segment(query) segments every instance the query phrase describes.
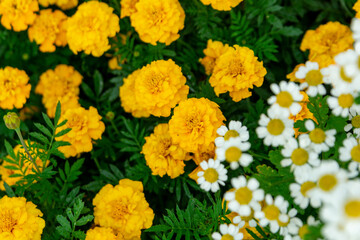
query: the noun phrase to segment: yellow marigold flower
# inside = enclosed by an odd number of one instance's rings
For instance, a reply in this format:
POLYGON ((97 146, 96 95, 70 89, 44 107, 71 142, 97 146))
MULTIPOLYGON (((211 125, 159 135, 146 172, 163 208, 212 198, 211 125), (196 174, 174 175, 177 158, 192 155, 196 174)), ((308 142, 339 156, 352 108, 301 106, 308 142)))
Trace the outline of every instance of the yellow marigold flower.
POLYGON ((118 16, 112 13, 113 9, 103 2, 93 1, 81 3, 74 15, 67 20, 67 38, 69 47, 76 55, 79 51, 83 51, 87 54, 91 54, 96 57, 99 57, 110 48, 108 37, 114 37, 115 35, 120 29, 118 16))
POLYGON ((199 58, 200 63, 204 66, 206 74, 209 75, 212 73, 215 65, 216 60, 225 52, 228 50, 229 46, 228 44, 223 44, 222 42, 218 41, 214 41, 210 39, 207 43, 207 48, 202 51, 205 55, 205 57, 200 59, 199 58))
POLYGON ((114 186, 108 184, 102 188, 93 200, 95 223, 103 227, 108 227, 113 229, 120 237, 120 239, 140 239, 141 229, 146 229, 151 227, 154 216, 153 210, 150 208, 143 192, 143 186, 141 182, 128 179, 121 179, 118 185, 114 186))
POLYGON ((358 18, 360 18, 360 1, 359 0, 354 4, 353 8, 356 12, 356 13, 355 17, 358 18))
POLYGON ((54 52, 56 49, 55 45, 58 46, 66 46, 67 42, 66 37, 66 30, 64 26, 64 22, 67 17, 62 11, 56 10, 53 13, 51 9, 40 10, 40 15, 36 19, 34 23, 28 30, 28 34, 30 41, 35 41, 40 47, 40 51, 45 52, 54 52))
POLYGON ((170 116, 171 110, 173 108, 182 100, 186 99, 189 90, 189 86, 185 85, 186 79, 183 75, 180 67, 171 60, 159 60, 151 63, 141 69, 136 71, 125 79, 123 86, 120 87, 120 97, 124 110, 131 113, 136 117, 148 117, 150 114, 156 116, 162 116, 166 117, 170 116))
POLYGON ((0 8, 1 24, 6 28, 10 30, 12 29, 15 31, 22 31, 27 29, 28 25, 31 25, 34 21, 36 17, 35 12, 39 11, 38 0, 16 0, 18 1, 10 0, 0 0, 0 8))
POLYGON ((301 66, 305 66, 306 65, 302 63, 297 65, 296 65, 293 71, 290 73, 286 75, 286 78, 290 80, 291 81, 301 83, 305 82, 305 79, 300 79, 296 78, 295 74, 301 66))
POLYGON ((19 239, 24 240, 41 240, 41 235, 45 226, 45 221, 41 217, 43 216, 42 212, 38 209, 36 205, 29 201, 27 202, 24 197, 16 197, 10 198, 6 196, 0 199, 0 239, 5 240, 15 240, 19 239))
POLYGON ((235 7, 243 1, 244 0, 199 0, 205 5, 210 5, 211 3, 212 8, 213 8, 220 11, 230 11, 232 7, 233 8, 235 7))
POLYGON ((263 63, 258 61, 252 50, 246 47, 241 47, 235 44, 234 47, 229 47, 228 50, 217 59, 212 75, 209 80, 210 84, 214 87, 214 92, 218 95, 222 93, 228 92, 234 101, 237 102, 252 95, 252 93, 248 90, 253 88, 253 85, 259 87, 263 84, 264 78, 267 72, 263 65, 263 63))
MULTIPOLYGON (((114 56, 116 57, 112 57, 108 62, 109 69, 114 70, 121 70, 122 68, 123 67, 119 66, 118 58, 121 56, 114 56)), ((119 63, 123 64, 125 61, 125 59, 124 59, 119 63)))
POLYGON ((88 111, 81 107, 69 109, 62 115, 59 121, 67 120, 67 123, 63 126, 57 129, 57 133, 67 128, 71 128, 72 130, 66 134, 60 137, 56 138, 57 141, 66 141, 70 143, 70 146, 64 146, 59 148, 60 151, 64 153, 65 157, 75 156, 83 152, 90 152, 93 148, 92 139, 101 139, 101 135, 105 130, 105 124, 101 121, 101 117, 98 113, 97 109, 91 106, 88 111))
POLYGON ((320 68, 326 67, 334 63, 334 57, 338 54, 348 49, 352 49, 354 41, 352 37, 352 33, 349 27, 341 24, 338 22, 329 22, 321 26, 314 30, 308 30, 305 34, 302 41, 300 48, 303 51, 309 50, 309 58, 313 61, 318 62, 320 68))
POLYGON ((73 8, 78 5, 78 0, 39 0, 39 4, 44 7, 48 7, 49 5, 53 5, 55 4, 63 10, 67 10, 73 8))
POLYGON ((145 42, 150 44, 155 45, 159 42, 164 43, 168 45, 179 38, 181 36, 177 33, 184 28, 185 14, 178 0, 159 0, 155 1, 151 0, 140 0, 135 6, 137 11, 130 16, 131 24, 139 35, 140 39, 145 42))
POLYGON ((186 152, 176 144, 173 144, 171 137, 169 133, 169 129, 168 124, 160 124, 155 127, 154 132, 149 137, 145 137, 146 143, 143 145, 142 152, 145 156, 146 163, 150 168, 152 170, 152 174, 162 176, 166 174, 172 178, 175 178, 184 173, 184 161, 186 157, 186 152))
POLYGON ((189 152, 197 152, 207 148, 213 143, 217 135, 216 130, 222 125, 224 120, 226 120, 217 104, 205 98, 195 99, 197 98, 191 98, 181 102, 174 110, 174 114, 169 122, 169 131, 171 138, 172 136, 173 143, 178 144, 185 150, 189 152))
POLYGON ((130 17, 132 14, 136 12, 135 4, 139 2, 139 0, 122 0, 120 1, 121 7, 121 18, 124 18, 128 16, 130 17))
POLYGON ((1 91, 0 98, 0 108, 5 109, 22 108, 30 94, 31 86, 28 82, 29 78, 25 71, 14 68, 8 66, 3 69, 0 68, 0 87, 1 91))
POLYGON ((58 101, 60 101, 61 105, 62 113, 69 109, 78 107, 81 105, 78 103, 79 87, 82 81, 82 77, 80 73, 74 69, 74 67, 62 64, 59 64, 54 70, 50 69, 43 73, 40 77, 39 83, 35 89, 35 93, 43 95, 42 103, 46 106, 48 117, 54 117, 56 108, 58 101))
POLYGON ((117 240, 116 236, 114 232, 111 228, 100 227, 96 227, 93 229, 91 229, 87 231, 85 240, 117 240))

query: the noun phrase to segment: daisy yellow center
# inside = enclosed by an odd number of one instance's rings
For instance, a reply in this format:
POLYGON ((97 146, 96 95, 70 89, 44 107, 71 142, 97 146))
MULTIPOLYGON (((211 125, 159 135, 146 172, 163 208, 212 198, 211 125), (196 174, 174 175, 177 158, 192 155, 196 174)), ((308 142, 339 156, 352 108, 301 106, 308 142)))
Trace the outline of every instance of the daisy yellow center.
POLYGON ((204 177, 207 182, 213 183, 217 181, 218 179, 219 174, 218 173, 214 168, 208 168, 204 173, 204 177))
POLYGON ((229 74, 234 77, 235 77, 243 73, 244 69, 243 64, 238 60, 234 60, 236 61, 231 61, 228 68, 229 74))
POLYGON ((230 147, 226 150, 225 155, 226 161, 230 162, 234 162, 239 161, 240 158, 242 154, 242 152, 238 147, 232 146, 234 147, 230 147))
POLYGON ((309 137, 312 142, 319 144, 324 142, 326 138, 326 134, 325 133, 322 129, 316 128, 310 132, 309 137))
POLYGON ((0 232, 12 232, 13 229, 17 223, 17 221, 16 220, 12 218, 10 211, 6 210, 0 213, 0 232))
POLYGON ((283 222, 278 219, 277 221, 280 227, 285 227, 289 224, 290 220, 290 217, 287 222, 283 222))
POLYGON ((271 221, 273 220, 277 220, 280 214, 280 210, 274 205, 269 205, 265 207, 264 207, 263 211, 265 215, 266 218, 271 221))
POLYGON ((345 72, 344 69, 344 67, 341 67, 340 70, 340 75, 341 79, 345 81, 350 83, 352 82, 352 78, 348 77, 345 72))
POLYGON ((315 187, 317 185, 313 182, 309 181, 305 182, 301 185, 300 191, 303 196, 307 197, 307 192, 315 187))
POLYGON ((273 119, 268 123, 267 128, 268 132, 272 135, 274 135, 276 136, 281 134, 285 128, 284 122, 279 119, 273 119))
POLYGON ((353 147, 351 151, 351 156, 354 161, 359 162, 360 162, 360 145, 357 145, 353 147))
POLYGON ((323 77, 320 71, 318 70, 311 70, 306 74, 305 79, 305 80, 309 85, 310 86, 316 86, 322 83, 323 81, 323 77))
POLYGON ((351 121, 352 126, 355 128, 360 128, 360 115, 356 115, 358 116, 353 117, 351 121))
POLYGON ((307 163, 309 156, 307 151, 302 148, 297 148, 292 152, 291 159, 294 164, 300 166, 305 164, 306 163, 307 163))
POLYGON ((309 234, 308 225, 306 224, 301 227, 300 228, 298 233, 301 239, 304 239, 304 237, 308 232, 309 234))
POLYGON ((359 218, 360 216, 360 201, 358 200, 355 200, 347 202, 344 208, 345 208, 345 212, 348 217, 353 218, 359 218))
POLYGON ((340 107, 345 108, 349 108, 353 105, 354 101, 354 97, 350 94, 341 94, 338 98, 338 102, 340 107))
POLYGON ((120 200, 116 200, 110 203, 111 209, 110 216, 115 220, 119 220, 124 219, 124 216, 129 215, 131 211, 129 208, 129 207, 128 203, 124 202, 120 200))
POLYGON ((230 139, 232 137, 238 137, 239 135, 239 133, 235 130, 230 130, 226 132, 224 136, 224 140, 226 140, 226 141, 230 139))
POLYGON ((319 188, 323 190, 324 191, 330 191, 336 186, 337 182, 337 180, 335 176, 330 174, 325 174, 327 175, 324 175, 319 179, 318 184, 319 188))
POLYGON ((279 93, 276 98, 276 101, 279 105, 280 106, 284 108, 288 108, 292 105, 293 101, 293 97, 292 96, 289 92, 285 91, 283 91, 279 93))
POLYGON ((235 197, 236 201, 240 203, 242 205, 246 205, 250 203, 252 199, 252 191, 246 187, 242 187, 238 189, 237 189, 235 193, 235 197))
POLYGON ((221 240, 234 240, 234 237, 229 234, 226 234, 222 236, 221 240))

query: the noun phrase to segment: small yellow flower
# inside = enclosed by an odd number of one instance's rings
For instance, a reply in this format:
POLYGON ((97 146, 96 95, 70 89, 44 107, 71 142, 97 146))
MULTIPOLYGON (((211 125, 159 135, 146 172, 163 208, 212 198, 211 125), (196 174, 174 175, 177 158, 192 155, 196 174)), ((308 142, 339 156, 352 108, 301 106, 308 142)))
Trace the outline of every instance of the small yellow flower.
POLYGON ((1 91, 0 98, 0 108, 5 109, 22 108, 30 94, 31 86, 28 82, 29 78, 25 71, 14 68, 8 66, 3 69, 0 68, 0 87, 1 91))
POLYGON ((354 4, 353 9, 354 10, 356 11, 356 15, 355 16, 356 18, 360 18, 360 1, 359 0, 354 4))
POLYGON ((214 92, 218 95, 222 93, 228 92, 234 101, 237 102, 252 95, 249 89, 252 89, 254 85, 259 87, 263 84, 264 78, 267 72, 262 63, 254 56, 254 52, 250 49, 246 47, 241 47, 235 44, 234 47, 229 47, 228 50, 217 59, 212 75, 209 80, 210 84, 214 87, 214 92))
POLYGON ((46 106, 48 117, 54 117, 56 108, 58 101, 60 101, 62 113, 71 108, 76 108, 80 106, 79 102, 78 104, 79 87, 82 81, 82 77, 79 72, 74 69, 74 67, 62 64, 59 64, 53 71, 52 69, 48 70, 41 75, 38 85, 36 87, 35 92, 39 94, 43 95, 42 103, 46 106))
POLYGON ((6 196, 0 199, 0 239, 5 240, 15 240, 19 239, 24 240, 41 240, 41 235, 45 226, 45 221, 41 217, 43 216, 42 212, 38 209, 36 205, 29 201, 27 202, 24 197, 16 197, 10 198, 6 196))
POLYGON ((232 7, 233 8, 235 7, 243 1, 244 0, 200 0, 203 4, 208 5, 212 4, 211 5, 211 7, 217 10, 222 11, 230 11, 232 7))
POLYGON ((218 41, 214 41, 210 39, 207 43, 207 48, 202 51, 204 52, 205 56, 206 57, 199 59, 200 63, 204 66, 206 74, 209 75, 212 73, 217 59, 225 52, 228 50, 229 46, 228 44, 223 44, 222 42, 218 41))
POLYGON ((83 152, 89 152, 93 149, 93 145, 92 140, 101 139, 101 135, 105 130, 105 124, 101 121, 101 117, 98 113, 97 109, 91 106, 88 111, 81 107, 69 109, 62 115, 59 121, 67 120, 67 123, 63 126, 57 129, 57 133, 67 128, 71 128, 72 130, 66 134, 60 137, 56 138, 57 141, 66 141, 70 143, 70 146, 64 146, 59 148, 60 151, 64 153, 65 157, 75 156, 83 152))
POLYGON ((39 9, 38 0, 16 0, 18 1, 10 0, 0 0, 0 8, 1 24, 6 28, 10 30, 12 29, 15 31, 22 31, 27 29, 29 24, 30 25, 33 23, 36 17, 35 11, 36 13, 39 9))
POLYGON ((67 28, 67 38, 69 47, 76 55, 79 51, 83 51, 87 54, 91 54, 96 57, 100 57, 106 51, 110 49, 108 37, 114 37, 116 33, 120 31, 119 18, 113 13, 113 9, 103 2, 93 1, 81 3, 74 15, 68 19, 66 24, 67 28))
POLYGON ((28 34, 30 41, 35 41, 40 47, 40 51, 45 52, 54 52, 56 49, 55 45, 58 46, 66 46, 67 42, 66 37, 66 31, 64 23, 67 17, 62 11, 56 10, 53 13, 51 9, 40 10, 40 15, 36 19, 32 26, 28 29, 28 34))
POLYGON ((39 0, 39 4, 44 7, 48 7, 49 5, 53 5, 55 4, 63 10, 67 10, 73 8, 78 5, 78 0, 39 0))
MULTIPOLYGON (((114 70, 121 70, 122 68, 120 65, 119 67, 118 56, 114 56, 116 57, 112 57, 108 62, 108 65, 109 69, 114 70)), ((124 59, 119 63, 123 64, 125 61, 125 59, 124 59)))
POLYGON ((86 232, 86 236, 85 240, 118 240, 114 232, 111 228, 101 227, 96 227, 93 229, 91 229, 86 232))
POLYGON ((149 137, 145 137, 146 143, 143 145, 142 152, 145 156, 146 163, 150 168, 152 170, 152 174, 162 176, 166 174, 170 176, 171 178, 175 178, 184 173, 184 161, 186 157, 186 152, 176 144, 173 144, 171 137, 169 133, 169 129, 168 124, 160 124, 155 127, 154 132, 149 137))
POLYGON ((181 102, 174 110, 174 114, 169 122, 169 131, 173 141, 175 144, 179 144, 184 150, 194 153, 209 148, 214 141, 217 135, 216 130, 222 125, 224 120, 226 120, 217 104, 205 98, 195 99, 197 98, 191 98, 181 102))
POLYGON ((99 225, 102 227, 108 227, 113 229, 120 239, 140 239, 141 233, 141 229, 146 229, 151 227, 154 216, 153 210, 150 208, 143 192, 143 186, 141 182, 128 179, 121 179, 118 185, 114 186, 108 184, 102 188, 93 200, 95 221, 95 224, 99 225))
POLYGON ((179 38, 181 36, 177 33, 184 28, 185 14, 178 0, 159 0, 155 1, 151 0, 140 0, 135 6, 137 11, 130 15, 131 24, 139 35, 140 39, 145 42, 150 44, 155 45, 159 42, 164 43, 168 45, 179 38))
POLYGON ((121 18, 124 18, 128 16, 130 17, 132 14, 136 12, 135 4, 139 2, 139 0, 122 0, 120 1, 121 7, 121 15, 120 13, 121 18))

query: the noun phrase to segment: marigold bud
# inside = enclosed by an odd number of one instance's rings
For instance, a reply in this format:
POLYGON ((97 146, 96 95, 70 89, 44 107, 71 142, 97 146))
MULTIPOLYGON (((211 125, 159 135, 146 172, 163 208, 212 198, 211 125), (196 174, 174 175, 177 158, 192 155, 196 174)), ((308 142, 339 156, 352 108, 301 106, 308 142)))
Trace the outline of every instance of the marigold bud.
POLYGON ((14 112, 8 112, 3 118, 4 121, 7 128, 15 130, 16 129, 20 127, 20 119, 16 113, 14 112))
POLYGON ((115 116, 114 112, 110 111, 108 112, 107 112, 105 116, 107 120, 112 121, 113 120, 115 116))

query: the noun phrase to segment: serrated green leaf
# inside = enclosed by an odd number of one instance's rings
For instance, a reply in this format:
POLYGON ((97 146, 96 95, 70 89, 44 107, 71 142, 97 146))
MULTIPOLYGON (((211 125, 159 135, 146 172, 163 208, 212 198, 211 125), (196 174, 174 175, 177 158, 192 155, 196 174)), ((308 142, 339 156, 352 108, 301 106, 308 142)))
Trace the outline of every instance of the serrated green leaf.
POLYGON ((49 140, 43 135, 39 133, 35 132, 31 132, 30 134, 29 132, 29 135, 37 139, 46 144, 50 144, 49 140))
POLYGON ((84 82, 82 82, 81 87, 84 92, 90 99, 95 100, 95 95, 94 93, 88 85, 84 82))
POLYGON ((84 216, 80 218, 80 219, 76 221, 76 226, 82 226, 88 223, 89 222, 90 222, 95 218, 91 215, 86 215, 88 216, 84 216))
POLYGON ((54 119, 54 123, 57 128, 58 126, 58 122, 60 118, 61 114, 61 104, 59 100, 56 107, 55 115, 54 119))
POLYGON ((16 159, 16 156, 14 152, 13 148, 7 140, 4 141, 4 142, 6 150, 8 154, 8 156, 9 154, 11 158, 16 159))
POLYGON ((66 228, 62 226, 57 226, 56 229, 59 234, 63 237, 67 239, 71 238, 70 237, 70 232, 66 230, 66 228))
POLYGON ((46 135, 51 138, 52 136, 52 135, 48 129, 43 125, 39 123, 34 123, 35 127, 37 127, 40 131, 46 135))
POLYGON ((3 182, 5 189, 6 193, 8 197, 16 197, 15 193, 14 192, 10 186, 4 181, 4 184, 3 182))
POLYGON ((54 126, 52 122, 48 116, 44 113, 42 113, 42 116, 46 124, 53 130, 54 128, 54 126))
POLYGON ((167 225, 155 225, 151 227, 150 228, 145 230, 145 232, 163 232, 167 231, 171 229, 172 228, 167 225))
POLYGON ((72 230, 70 222, 66 219, 67 218, 61 215, 57 215, 56 218, 56 220, 61 224, 59 225, 63 226, 65 231, 71 232, 72 230))
POLYGON ((71 222, 73 223, 77 220, 74 218, 74 215, 70 208, 67 208, 66 211, 66 213, 71 222))
POLYGON ((62 130, 55 135, 55 137, 60 137, 66 134, 72 130, 71 128, 67 128, 67 129, 62 130))
POLYGON ((83 240, 86 238, 86 234, 82 231, 78 230, 79 231, 75 231, 73 234, 74 237, 78 239, 83 240))
POLYGON ((300 29, 295 27, 290 26, 286 26, 277 31, 277 33, 287 37, 295 37, 299 36, 304 32, 300 29))
POLYGON ((94 84, 96 96, 99 96, 101 93, 102 92, 104 83, 103 78, 101 74, 98 70, 95 70, 94 74, 93 78, 94 76, 94 84))

